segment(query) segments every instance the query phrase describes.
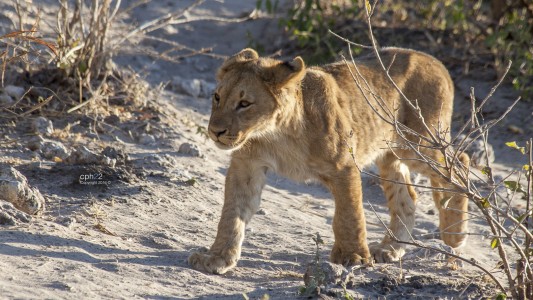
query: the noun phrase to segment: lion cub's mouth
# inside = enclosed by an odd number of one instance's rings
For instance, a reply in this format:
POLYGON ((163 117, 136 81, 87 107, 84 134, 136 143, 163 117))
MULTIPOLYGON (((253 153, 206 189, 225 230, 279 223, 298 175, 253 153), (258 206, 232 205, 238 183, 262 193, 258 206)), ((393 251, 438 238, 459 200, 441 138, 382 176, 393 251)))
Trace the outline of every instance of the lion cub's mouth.
POLYGON ((237 138, 228 140, 226 143, 221 141, 219 137, 217 140, 214 140, 215 144, 219 149, 226 150, 237 150, 242 147, 245 143, 246 139, 242 138, 237 138))

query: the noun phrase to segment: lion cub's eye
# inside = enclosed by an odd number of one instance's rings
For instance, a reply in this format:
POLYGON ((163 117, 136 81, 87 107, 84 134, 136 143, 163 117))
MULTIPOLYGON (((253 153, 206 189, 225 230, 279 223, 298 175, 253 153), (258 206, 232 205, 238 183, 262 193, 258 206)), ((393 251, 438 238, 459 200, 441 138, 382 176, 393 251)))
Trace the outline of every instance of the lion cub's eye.
POLYGON ((220 101, 220 97, 218 93, 214 93, 213 96, 215 101, 218 102, 220 101))
POLYGON ((251 105, 252 103, 249 102, 245 100, 243 100, 239 102, 237 108, 238 109, 245 108, 251 105))

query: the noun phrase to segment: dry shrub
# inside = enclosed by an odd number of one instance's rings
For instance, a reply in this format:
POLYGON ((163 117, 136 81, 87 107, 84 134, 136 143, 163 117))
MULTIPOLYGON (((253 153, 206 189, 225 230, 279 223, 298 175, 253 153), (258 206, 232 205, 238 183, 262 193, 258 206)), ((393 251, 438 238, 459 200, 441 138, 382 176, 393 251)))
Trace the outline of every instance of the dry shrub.
MULTIPOLYGON (((411 237, 409 241, 399 240, 380 218, 381 223, 394 241, 440 252, 477 267, 494 281, 500 291, 496 298, 505 299, 509 293, 514 299, 533 299, 533 249, 532 245, 533 237, 531 230, 533 223, 531 219, 533 208, 530 204, 533 199, 533 139, 529 139, 525 147, 510 141, 505 144, 523 154, 528 156, 527 163, 511 173, 502 180, 495 180, 492 174, 492 167, 488 156, 480 174, 463 165, 459 159, 460 154, 468 149, 476 139, 481 139, 485 144, 488 139, 489 130, 503 120, 521 98, 519 96, 497 119, 485 120, 478 117, 480 112, 487 104, 511 68, 510 61, 502 77, 481 102, 477 104, 473 87, 470 94, 471 106, 471 118, 463 124, 455 138, 450 141, 442 134, 437 131, 433 134, 434 130, 423 122, 423 128, 428 136, 411 131, 390 113, 392 109, 383 102, 380 95, 367 84, 352 56, 350 60, 345 61, 356 70, 352 75, 355 82, 365 98, 366 103, 384 120, 389 123, 403 140, 399 147, 412 150, 416 155, 416 159, 425 163, 439 176, 446 180, 454 193, 462 194, 478 207, 478 211, 469 212, 469 217, 485 221, 489 234, 480 234, 491 239, 487 246, 487 251, 496 250, 501 261, 495 262, 493 266, 485 266, 467 257, 427 246, 411 237), (424 154, 423 148, 439 149, 445 159, 436 162, 424 154), (522 198, 526 201, 525 211, 513 209, 513 199, 522 198), (496 278, 490 268, 502 270, 507 280, 503 281, 496 278), (502 187, 508 191, 506 195, 501 192, 502 187), (414 139, 407 138, 408 134, 415 135, 414 139)), ((366 1, 367 5, 366 13, 367 25, 373 51, 389 84, 393 86, 401 96, 402 101, 419 113, 418 117, 423 120, 417 100, 406 97, 390 75, 388 68, 381 59, 379 48, 374 37, 371 18, 376 6, 366 1)), ((427 186, 425 189, 437 191, 434 187, 427 186)), ((345 39, 350 49, 353 43, 345 39)), ((447 209, 446 203, 439 203, 447 209)), ((484 155, 488 155, 487 148, 484 155)), ((351 48, 348 53, 352 54, 351 48)))

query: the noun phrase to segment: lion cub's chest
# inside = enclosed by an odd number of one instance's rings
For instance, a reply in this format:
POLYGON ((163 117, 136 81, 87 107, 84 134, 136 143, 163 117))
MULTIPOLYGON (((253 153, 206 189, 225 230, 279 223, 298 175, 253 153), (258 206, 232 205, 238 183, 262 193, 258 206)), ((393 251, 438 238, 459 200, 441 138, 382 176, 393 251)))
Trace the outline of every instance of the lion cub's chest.
POLYGON ((276 143, 270 143, 257 151, 256 158, 270 170, 278 174, 296 181, 302 182, 317 179, 317 171, 310 163, 308 158, 309 156, 308 150, 300 145, 296 145, 291 141, 284 140, 276 143))

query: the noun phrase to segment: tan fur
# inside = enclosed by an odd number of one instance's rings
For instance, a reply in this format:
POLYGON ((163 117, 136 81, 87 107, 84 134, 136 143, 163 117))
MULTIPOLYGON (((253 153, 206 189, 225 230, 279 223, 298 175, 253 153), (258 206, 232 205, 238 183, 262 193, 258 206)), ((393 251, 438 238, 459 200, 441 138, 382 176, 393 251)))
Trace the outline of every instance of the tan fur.
MULTIPOLYGON (((393 242, 389 235, 369 249, 367 243, 360 173, 356 165, 362 167, 376 161, 380 170, 391 216, 390 228, 396 237, 402 240, 409 240, 414 221, 416 195, 412 186, 392 183, 388 180, 410 184, 409 170, 428 175, 434 187, 448 187, 445 181, 425 164, 413 159, 416 155, 403 148, 390 151, 390 143, 402 141, 395 130, 380 117, 364 99, 363 92, 356 85, 347 65, 342 62, 307 69, 300 56, 289 62, 259 57, 253 49, 245 49, 224 62, 217 75, 218 82, 209 125, 209 135, 220 148, 233 150, 225 187, 225 200, 215 242, 207 253, 193 253, 189 258, 189 264, 195 269, 221 274, 235 266, 239 258, 246 225, 258 209, 267 171, 272 171, 295 180, 318 180, 328 187, 335 200, 333 227, 335 240, 331 254, 331 262, 343 264, 353 264, 367 261, 373 257, 378 263, 398 260, 404 253, 402 246, 393 242), (356 163, 349 152, 352 147, 356 163)), ((445 67, 433 57, 416 51, 394 48, 389 48, 382 51, 382 57, 394 80, 409 99, 417 100, 425 120, 430 127, 443 132, 449 132, 454 92, 453 83, 445 67)), ((420 134, 427 136, 417 115, 405 102, 386 78, 374 56, 367 56, 356 61, 359 70, 370 86, 392 110, 399 121, 420 134)), ((455 248, 463 244, 466 236, 455 234, 466 231, 467 199, 459 195, 434 192, 434 201, 439 208, 441 235, 445 243, 455 248), (442 199, 452 197, 446 208, 441 207, 442 199)), ((439 152, 423 148, 426 155, 437 161, 441 159, 439 152)), ((466 166, 469 158, 464 155, 460 157, 466 166)))

